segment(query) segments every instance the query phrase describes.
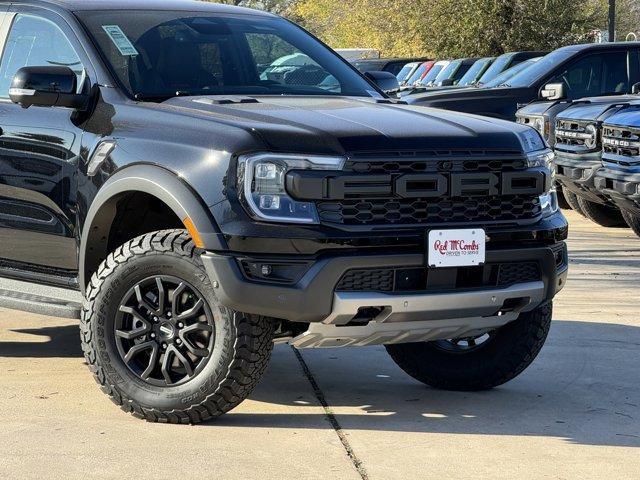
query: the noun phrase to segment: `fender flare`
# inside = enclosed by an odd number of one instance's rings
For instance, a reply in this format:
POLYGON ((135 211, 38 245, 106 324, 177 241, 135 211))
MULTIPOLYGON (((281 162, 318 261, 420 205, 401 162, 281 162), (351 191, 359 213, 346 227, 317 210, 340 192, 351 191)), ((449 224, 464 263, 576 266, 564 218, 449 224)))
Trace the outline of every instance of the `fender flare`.
POLYGON ((116 204, 127 193, 141 192, 154 196, 166 204, 180 220, 190 219, 200 236, 205 250, 218 251, 227 250, 226 242, 212 214, 197 194, 175 174, 161 167, 145 164, 126 167, 116 173, 105 182, 93 200, 84 221, 79 249, 79 285, 83 294, 91 273, 108 254, 107 247, 110 229, 116 214, 116 204))

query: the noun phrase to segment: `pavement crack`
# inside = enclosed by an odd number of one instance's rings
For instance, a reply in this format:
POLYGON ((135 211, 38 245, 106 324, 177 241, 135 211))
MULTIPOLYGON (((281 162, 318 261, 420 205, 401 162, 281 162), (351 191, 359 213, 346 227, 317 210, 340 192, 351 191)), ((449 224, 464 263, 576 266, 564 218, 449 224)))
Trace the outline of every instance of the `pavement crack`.
POLYGON ((362 461, 358 458, 348 440, 336 416, 329 405, 324 394, 320 388, 308 365, 297 348, 291 347, 302 368, 304 374, 311 386, 318 401, 323 408, 326 416, 332 426, 344 448, 348 456, 362 480, 369 480, 369 477, 362 461))

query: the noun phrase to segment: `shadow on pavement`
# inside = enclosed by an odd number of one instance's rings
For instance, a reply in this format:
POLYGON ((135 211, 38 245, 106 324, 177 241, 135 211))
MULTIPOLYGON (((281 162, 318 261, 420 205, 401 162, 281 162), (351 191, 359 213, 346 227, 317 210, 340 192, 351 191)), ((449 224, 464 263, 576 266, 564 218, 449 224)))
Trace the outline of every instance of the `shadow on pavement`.
MULTIPOLYGON (((488 392, 468 393, 437 391, 416 382, 395 366, 382 347, 302 351, 303 356, 343 429, 358 430, 456 434, 555 437, 578 444, 640 447, 640 328, 625 325, 585 322, 555 321, 548 341, 540 356, 528 370, 514 381, 488 392)), ((260 408, 243 409, 204 425, 204 427, 307 428, 330 428, 329 422, 317 422, 324 414, 295 413, 302 406, 317 406, 318 402, 306 379, 301 381, 302 370, 287 346, 276 347, 267 375, 251 396, 251 400, 288 407, 277 413, 247 413, 260 408)), ((73 325, 12 331, 51 339, 45 342, 0 342, 0 358, 80 357, 78 326, 73 325)))
POLYGON ((28 335, 32 335, 38 337, 37 341, 32 342, 26 341, 12 342, 0 341, 0 357, 29 358, 39 358, 43 357, 60 358, 83 357, 80 345, 80 337, 78 325, 69 325, 67 326, 24 329, 11 329, 12 332, 28 335), (48 341, 43 340, 48 337, 48 341))

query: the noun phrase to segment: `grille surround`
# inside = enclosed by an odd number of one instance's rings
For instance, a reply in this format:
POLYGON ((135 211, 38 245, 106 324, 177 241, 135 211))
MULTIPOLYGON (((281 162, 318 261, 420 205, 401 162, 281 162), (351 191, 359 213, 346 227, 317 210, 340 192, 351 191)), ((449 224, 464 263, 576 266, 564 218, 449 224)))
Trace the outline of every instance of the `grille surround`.
MULTIPOLYGON (((335 200, 317 200, 315 204, 322 224, 347 229, 356 229, 366 227, 460 225, 477 224, 481 225, 533 223, 539 219, 542 213, 539 195, 485 195, 458 197, 447 195, 431 198, 404 198, 395 193, 391 195, 378 196, 364 195, 335 200)), ((508 172, 523 172, 527 170, 526 158, 518 151, 458 150, 432 150, 434 151, 388 152, 383 156, 378 152, 363 152, 349 156, 343 170, 344 174, 380 174, 391 175, 394 179, 407 173, 448 175, 470 173, 493 173, 498 175, 508 172)))
MULTIPOLYGON (((603 155, 613 156, 624 159, 629 158, 629 163, 625 164, 624 160, 613 162, 622 165, 635 164, 640 162, 640 128, 610 125, 603 126, 603 155), (623 145, 616 145, 612 142, 628 142, 632 145, 627 146, 623 145)), ((608 161, 612 162, 609 157, 608 161)))

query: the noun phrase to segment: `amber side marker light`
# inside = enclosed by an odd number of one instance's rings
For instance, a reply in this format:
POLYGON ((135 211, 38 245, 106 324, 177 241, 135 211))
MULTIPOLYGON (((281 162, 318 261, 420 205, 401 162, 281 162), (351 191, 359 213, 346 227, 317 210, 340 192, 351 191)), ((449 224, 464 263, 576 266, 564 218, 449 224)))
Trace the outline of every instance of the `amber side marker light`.
POLYGON ((197 229, 196 228, 192 220, 188 217, 183 220, 183 224, 184 224, 194 243, 196 247, 200 248, 204 248, 204 244, 197 229))

